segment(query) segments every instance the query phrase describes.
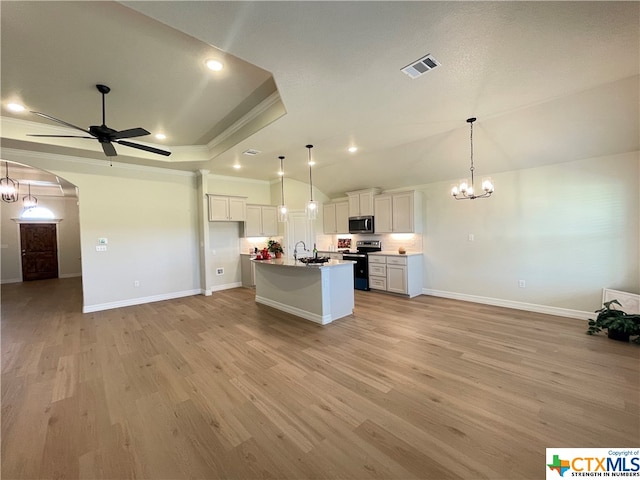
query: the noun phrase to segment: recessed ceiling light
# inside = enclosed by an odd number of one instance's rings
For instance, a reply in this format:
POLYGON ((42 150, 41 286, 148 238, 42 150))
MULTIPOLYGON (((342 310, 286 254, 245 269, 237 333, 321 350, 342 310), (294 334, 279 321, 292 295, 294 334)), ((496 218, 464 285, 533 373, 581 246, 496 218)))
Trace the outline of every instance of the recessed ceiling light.
POLYGON ((245 150, 243 153, 244 155, 253 156, 257 155, 261 153, 259 150, 250 148, 250 149, 245 150))
POLYGON ((223 69, 223 65, 220 61, 211 59, 206 61, 206 65, 210 70, 215 71, 219 71, 223 69))
POLYGON ((350 153, 354 153, 359 149, 356 146, 352 146, 348 148, 348 150, 350 153))
POLYGON ((15 103, 9 103, 7 106, 7 107, 10 111, 17 112, 21 112, 25 110, 25 107, 22 105, 15 103))
POLYGON ((236 163, 236 164, 233 165, 233 168, 236 169, 240 169, 241 167, 241 165, 236 163))
POLYGON ((162 133, 159 133, 155 135, 155 138, 159 140, 164 140, 166 139, 166 135, 162 133))

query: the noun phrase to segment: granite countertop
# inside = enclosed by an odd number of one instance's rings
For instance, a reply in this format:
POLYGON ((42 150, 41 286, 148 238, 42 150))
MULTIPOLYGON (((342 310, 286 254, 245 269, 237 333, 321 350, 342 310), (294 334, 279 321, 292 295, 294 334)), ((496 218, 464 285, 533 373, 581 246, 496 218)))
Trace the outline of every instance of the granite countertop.
POLYGON ((394 256, 402 256, 400 257, 411 256, 421 255, 424 253, 420 252, 416 252, 408 251, 404 254, 400 254, 397 250, 393 251, 370 252, 369 255, 373 255, 394 256))
POLYGON ((328 268, 345 265, 352 265, 353 261, 333 260, 333 259, 329 261, 324 263, 312 264, 313 263, 307 264, 288 258, 283 258, 279 259, 262 260, 252 259, 252 261, 256 263, 287 267, 302 268, 312 267, 313 268, 328 268))

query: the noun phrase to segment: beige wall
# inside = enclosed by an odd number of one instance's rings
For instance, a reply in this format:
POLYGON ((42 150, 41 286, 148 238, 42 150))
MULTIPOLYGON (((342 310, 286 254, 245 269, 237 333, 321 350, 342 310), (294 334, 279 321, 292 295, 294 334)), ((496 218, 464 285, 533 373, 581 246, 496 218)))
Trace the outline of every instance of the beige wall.
POLYGON ((449 182, 424 186, 424 225, 423 244, 425 255, 424 287, 428 291, 474 296, 588 312, 599 309, 603 286, 640 294, 639 220, 640 216, 640 196, 639 191, 640 157, 637 153, 577 161, 493 175, 497 192, 489 199, 456 201, 448 195, 449 182), (525 280, 526 288, 519 288, 518 280, 525 280), (470 233, 474 234, 475 242, 467 240, 470 233))

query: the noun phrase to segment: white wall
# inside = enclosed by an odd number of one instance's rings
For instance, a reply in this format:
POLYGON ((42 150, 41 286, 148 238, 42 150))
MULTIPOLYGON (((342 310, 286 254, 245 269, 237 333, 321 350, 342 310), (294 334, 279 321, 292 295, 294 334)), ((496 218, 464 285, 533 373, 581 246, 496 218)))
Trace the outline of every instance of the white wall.
POLYGON ((455 201, 449 194, 450 183, 431 184, 424 187, 423 247, 426 261, 424 275, 426 291, 438 294, 481 297, 586 312, 599 308, 603 286, 640 294, 640 269, 639 240, 640 196, 639 191, 640 157, 637 152, 610 157, 584 160, 493 175, 497 192, 489 199, 455 201), (518 280, 525 280, 526 288, 519 288, 518 280), (475 242, 467 240, 470 233, 474 234, 475 242))

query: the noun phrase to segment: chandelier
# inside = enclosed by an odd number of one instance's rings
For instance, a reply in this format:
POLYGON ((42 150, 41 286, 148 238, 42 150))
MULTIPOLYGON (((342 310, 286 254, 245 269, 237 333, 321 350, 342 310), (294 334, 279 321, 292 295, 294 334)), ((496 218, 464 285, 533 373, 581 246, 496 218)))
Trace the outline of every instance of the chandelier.
POLYGON ((467 179, 461 180, 460 185, 454 185, 451 190, 451 195, 457 200, 467 199, 486 198, 490 197, 494 190, 494 186, 490 177, 483 177, 482 182, 482 189, 483 193, 478 195, 475 194, 474 185, 474 173, 473 150, 473 123, 477 119, 473 117, 466 120, 470 125, 470 139, 471 151, 470 160, 471 164, 470 168, 471 176, 471 182, 470 186, 467 179))
POLYGON ((287 223, 287 207, 285 203, 284 194, 284 173, 283 162, 285 158, 284 156, 279 156, 280 162, 280 169, 279 174, 281 177, 281 203, 278 207, 278 221, 283 223, 287 223))
POLYGON ((2 201, 9 203, 17 202, 19 195, 19 182, 10 178, 8 174, 8 162, 5 161, 5 177, 0 179, 0 192, 2 201))
POLYGON ((313 200, 312 170, 312 166, 314 163, 311 158, 311 150, 313 147, 313 145, 305 145, 308 150, 309 179, 310 187, 310 201, 307 203, 306 208, 307 218, 310 220, 315 220, 317 215, 318 206, 318 202, 313 200))
POLYGON ((38 201, 36 197, 32 196, 31 193, 30 189, 31 183, 29 183, 28 186, 28 195, 24 196, 23 199, 23 204, 24 208, 32 208, 36 206, 37 206, 38 201))

